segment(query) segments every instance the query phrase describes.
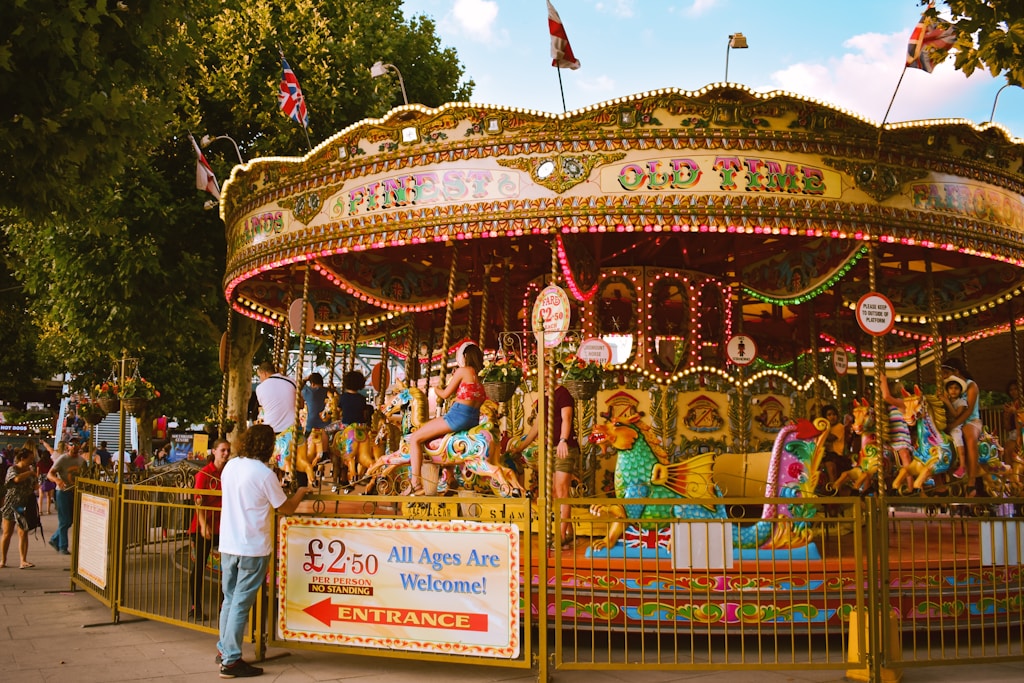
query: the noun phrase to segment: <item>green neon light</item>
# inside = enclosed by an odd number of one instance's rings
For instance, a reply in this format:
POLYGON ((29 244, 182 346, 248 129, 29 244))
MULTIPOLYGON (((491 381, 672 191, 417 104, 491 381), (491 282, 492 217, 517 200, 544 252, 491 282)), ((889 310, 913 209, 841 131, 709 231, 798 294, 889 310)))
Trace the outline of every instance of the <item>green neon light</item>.
POLYGON ((850 271, 868 251, 866 246, 861 246, 847 262, 842 265, 827 279, 814 289, 789 298, 772 297, 745 286, 741 287, 744 293, 762 302, 777 305, 798 305, 812 300, 829 289, 850 271))

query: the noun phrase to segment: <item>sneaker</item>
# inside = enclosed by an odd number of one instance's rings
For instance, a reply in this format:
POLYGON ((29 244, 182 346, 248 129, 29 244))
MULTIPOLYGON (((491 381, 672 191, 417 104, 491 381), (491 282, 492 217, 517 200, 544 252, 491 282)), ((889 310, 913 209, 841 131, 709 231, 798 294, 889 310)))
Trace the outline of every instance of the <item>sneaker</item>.
POLYGON ((263 674, 263 669, 252 665, 241 659, 239 659, 229 665, 221 664, 220 669, 220 678, 228 679, 242 677, 255 677, 263 674))
POLYGON ((70 551, 66 550, 61 550, 58 552, 62 555, 71 555, 70 551))
POLYGON ((218 666, 222 664, 222 655, 219 651, 215 658, 215 662, 218 666))
POLYGON ((50 538, 49 543, 49 544, 55 551, 59 553, 60 549, 58 544, 55 540, 51 539, 50 538))

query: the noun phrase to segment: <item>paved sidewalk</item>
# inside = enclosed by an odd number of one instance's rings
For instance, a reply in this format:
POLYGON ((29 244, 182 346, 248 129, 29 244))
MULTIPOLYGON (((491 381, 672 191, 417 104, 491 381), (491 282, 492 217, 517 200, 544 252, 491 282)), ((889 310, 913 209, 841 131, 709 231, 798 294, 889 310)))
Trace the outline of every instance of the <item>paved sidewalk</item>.
MULTIPOLYGON (((35 536, 30 541, 29 560, 38 566, 33 569, 19 570, 15 535, 7 560, 15 566, 0 569, 0 683, 146 681, 173 683, 211 682, 219 679, 214 661, 216 637, 168 624, 125 616, 124 623, 112 625, 110 611, 87 593, 70 590, 69 557, 59 555, 35 536)), ((267 672, 257 680, 296 683, 357 680, 361 683, 403 683, 419 681, 528 683, 537 680, 529 671, 390 658, 270 649, 270 660, 261 664, 267 672)), ((728 683, 753 679, 753 672, 645 672, 625 671, 570 671, 553 673, 555 683, 614 683, 618 681, 728 683)), ((904 683, 948 683, 967 681, 978 683, 1024 682, 1024 661, 1010 663, 907 669, 904 683)), ((821 683, 844 680, 843 672, 767 672, 756 673, 758 683, 821 683)), ((56 515, 44 516, 44 526, 52 531, 56 523, 56 515)), ((247 644, 245 658, 252 660, 252 653, 247 644)))

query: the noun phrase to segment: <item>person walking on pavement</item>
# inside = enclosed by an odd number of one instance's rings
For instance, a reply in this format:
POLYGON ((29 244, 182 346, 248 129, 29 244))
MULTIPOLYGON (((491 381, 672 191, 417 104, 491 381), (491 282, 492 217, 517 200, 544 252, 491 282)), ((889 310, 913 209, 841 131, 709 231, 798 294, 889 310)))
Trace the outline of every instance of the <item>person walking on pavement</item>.
POLYGON ((259 587, 264 584, 272 550, 272 525, 275 509, 281 514, 292 514, 310 489, 301 485, 290 497, 285 495, 276 476, 267 464, 274 452, 275 436, 273 427, 267 424, 256 424, 241 435, 239 456, 228 461, 222 473, 222 509, 220 525, 220 542, 223 601, 220 614, 218 646, 221 678, 252 677, 261 675, 264 670, 241 659, 242 639, 249 612, 255 600, 259 587))
MULTIPOLYGON (((36 483, 35 462, 36 456, 35 449, 23 448, 15 451, 13 463, 5 474, 4 491, 2 498, 2 541, 0 541, 0 568, 6 567, 10 542, 15 528, 18 529, 20 565, 20 569, 29 569, 35 566, 27 560, 29 529, 17 523, 17 511, 35 505, 35 489, 36 483)), ((38 511, 34 517, 38 521, 38 511)))
POLYGON ((50 545, 58 552, 65 555, 69 555, 69 531, 74 521, 74 485, 80 471, 86 464, 85 460, 80 456, 80 444, 77 438, 72 438, 67 454, 56 460, 47 475, 48 479, 57 485, 55 497, 58 520, 58 527, 49 540, 50 545))

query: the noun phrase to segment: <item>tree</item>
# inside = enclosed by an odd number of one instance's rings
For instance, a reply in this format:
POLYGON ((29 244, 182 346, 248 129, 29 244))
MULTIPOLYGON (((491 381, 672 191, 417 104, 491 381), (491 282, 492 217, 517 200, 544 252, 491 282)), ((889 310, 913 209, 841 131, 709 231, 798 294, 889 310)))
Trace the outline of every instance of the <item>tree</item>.
MULTIPOLYGON (((957 40, 953 49, 955 53, 955 67, 969 76, 978 68, 984 68, 995 77, 1004 75, 1008 83, 1019 86, 1024 85, 1024 3, 1019 0, 945 0, 957 32, 957 40)), ((921 5, 928 4, 922 0, 921 5)))
MULTIPOLYGON (((39 330, 38 354, 51 372, 72 371, 84 387, 106 375, 123 350, 140 360, 143 374, 164 394, 156 408, 185 420, 201 421, 221 395, 218 344, 228 316, 222 288, 226 249, 224 227, 215 213, 200 210, 205 195, 194 188, 195 158, 186 132, 231 134, 247 156, 300 154, 307 147, 302 129, 277 110, 276 92, 281 73, 278 46, 289 57, 309 101, 313 144, 365 116, 381 115, 395 103, 394 84, 370 78, 368 66, 379 59, 401 67, 411 97, 430 105, 469 97, 473 82, 461 83, 462 68, 452 50, 441 48, 429 18, 403 19, 400 0, 319 1, 313 0, 139 3, 38 0, 15 0, 0 7, 0 21, 17 29, 0 40, 0 114, 14 122, 0 172, 0 229, 10 245, 9 268, 24 288, 22 298, 10 304, 12 315, 20 305, 39 330)), ((249 392, 253 357, 260 344, 257 322, 235 315, 231 415, 242 415, 249 392)), ((225 144, 206 151, 221 181, 236 162, 233 149, 225 144)))
POLYGON ((156 140, 161 139, 180 104, 176 84, 186 72, 190 57, 182 24, 177 18, 194 12, 193 3, 183 0, 160 2, 115 2, 76 0, 9 0, 0 4, 0 94, 0 120, 5 122, 0 158, 0 208, 17 209, 24 217, 44 217, 81 206, 80 192, 87 194, 105 186, 156 140))

